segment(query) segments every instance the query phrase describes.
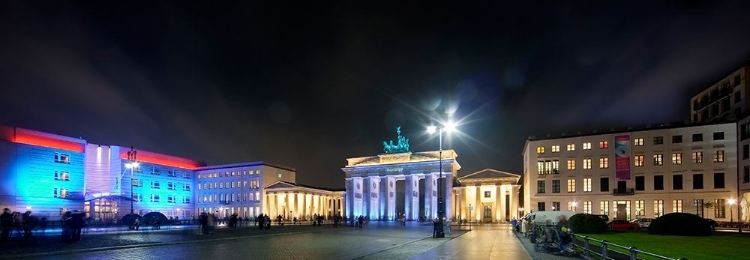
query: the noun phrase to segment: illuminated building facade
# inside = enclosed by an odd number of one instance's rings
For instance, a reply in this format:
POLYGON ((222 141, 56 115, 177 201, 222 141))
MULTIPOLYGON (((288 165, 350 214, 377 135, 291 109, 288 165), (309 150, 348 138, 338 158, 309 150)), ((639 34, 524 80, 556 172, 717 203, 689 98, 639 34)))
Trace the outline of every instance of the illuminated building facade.
MULTIPOLYGON (((347 158, 348 164, 343 169, 346 181, 345 206, 350 218, 364 216, 374 219, 393 220, 403 213, 408 220, 416 220, 422 217, 432 219, 438 217, 438 193, 437 180, 440 176, 439 168, 439 151, 430 151, 426 152, 408 152, 388 154, 367 157, 347 158), (402 188, 397 191, 397 185, 402 188)), ((445 189, 450 191, 455 177, 460 166, 456 160, 457 154, 452 150, 443 150, 442 155, 443 173, 445 189)), ((446 196, 446 216, 452 217, 454 205, 451 196, 446 196)))
MULTIPOLYGON (((14 127, 0 126, 0 207, 21 212, 30 209, 37 215, 55 219, 65 212, 77 210, 85 212, 92 221, 103 222, 115 222, 131 212, 141 215, 152 212, 159 212, 166 217, 189 219, 202 212, 212 212, 223 218, 235 213, 245 218, 274 210, 264 202, 273 203, 264 187, 280 182, 295 184, 296 171, 291 168, 258 162, 211 166, 207 166, 197 161, 143 150, 134 150, 138 156, 130 157, 131 148, 126 147, 91 144, 85 140, 14 127), (135 161, 139 162, 137 167, 127 167, 135 161)), ((335 196, 343 197, 343 192, 333 192, 324 189, 306 188, 306 194, 327 194, 333 200, 335 196)), ((275 200, 277 196, 275 192, 271 197, 275 200)))
POLYGON ((737 212, 728 210, 730 199, 737 198, 737 136, 735 123, 674 126, 665 125, 654 127, 632 128, 567 136, 528 139, 524 148, 524 208, 532 211, 573 210, 577 212, 608 215, 612 219, 633 219, 643 217, 651 218, 674 212, 685 212, 723 221, 737 218, 737 212))

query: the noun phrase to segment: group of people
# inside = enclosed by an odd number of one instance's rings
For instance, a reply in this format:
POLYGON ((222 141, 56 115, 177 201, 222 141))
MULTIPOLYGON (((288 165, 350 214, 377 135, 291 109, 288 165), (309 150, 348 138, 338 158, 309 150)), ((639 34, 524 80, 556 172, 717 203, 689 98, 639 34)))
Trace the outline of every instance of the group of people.
POLYGON ((74 212, 66 211, 63 215, 61 219, 62 225, 62 232, 63 240, 70 241, 76 241, 80 240, 81 236, 81 232, 83 227, 85 223, 85 213, 75 210, 74 212))
POLYGON ((17 231, 20 237, 22 233, 23 238, 27 240, 31 238, 33 229, 40 225, 44 231, 46 228, 46 218, 42 218, 41 220, 35 216, 31 216, 31 211, 29 210, 22 214, 18 212, 11 212, 9 208, 4 208, 3 212, 0 216, 0 228, 2 229, 0 232, 0 237, 4 240, 9 239, 13 230, 17 231))
POLYGON ((260 227, 258 228, 261 229, 270 229, 271 224, 271 220, 269 216, 266 214, 259 214, 255 219, 256 226, 260 227))
POLYGON ((215 214, 204 212, 200 214, 199 218, 199 222, 201 230, 201 234, 205 235, 210 234, 212 234, 215 229, 216 225, 216 218, 215 214))

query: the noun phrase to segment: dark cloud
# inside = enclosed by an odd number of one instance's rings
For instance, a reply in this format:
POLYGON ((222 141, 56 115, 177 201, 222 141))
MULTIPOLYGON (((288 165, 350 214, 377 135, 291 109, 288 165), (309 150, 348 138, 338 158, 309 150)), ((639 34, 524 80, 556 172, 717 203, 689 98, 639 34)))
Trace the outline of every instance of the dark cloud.
POLYGON ((299 182, 316 186, 343 187, 341 168, 345 158, 378 154, 383 140, 395 139, 395 127, 400 124, 415 150, 437 149, 437 139, 424 133, 425 126, 450 117, 461 122, 460 132, 445 140, 445 147, 458 150, 463 175, 485 167, 522 172, 521 151, 526 136, 563 131, 688 119, 689 96, 741 64, 750 55, 750 19, 745 13, 750 7, 747 1, 589 3, 488 3, 480 5, 351 3, 327 6, 309 3, 292 6, 270 3, 137 3, 127 2, 89 3, 0 2, 0 95, 1 123, 83 138, 95 143, 123 145, 202 160, 214 164, 261 160, 297 168, 299 182))

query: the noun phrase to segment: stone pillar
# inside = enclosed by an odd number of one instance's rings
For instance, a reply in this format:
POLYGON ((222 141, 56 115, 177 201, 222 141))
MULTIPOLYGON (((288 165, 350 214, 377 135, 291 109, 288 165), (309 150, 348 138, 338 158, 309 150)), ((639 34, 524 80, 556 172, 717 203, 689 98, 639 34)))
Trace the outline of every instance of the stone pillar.
POLYGON ((474 221, 483 221, 483 206, 481 202, 481 186, 477 184, 474 188, 475 198, 475 204, 474 209, 472 212, 472 217, 474 221))
POLYGON ((452 167, 451 165, 450 170, 447 174, 448 175, 444 175, 445 180, 444 181, 444 187, 443 191, 445 192, 444 196, 445 200, 444 202, 446 206, 445 210, 445 214, 446 218, 450 218, 453 212, 450 206, 448 206, 452 204, 453 198, 451 194, 453 183, 453 174, 452 167))
POLYGON ((495 214, 493 214, 493 221, 498 222, 502 222, 504 219, 504 207, 505 203, 504 198, 504 189, 502 185, 495 185, 493 191, 494 189, 495 197, 495 206, 494 210, 495 214))
POLYGON ((390 177, 384 177, 384 181, 383 184, 386 185, 384 191, 385 205, 384 207, 386 210, 385 214, 389 220, 393 220, 397 217, 395 208, 396 203, 395 196, 396 193, 395 184, 396 181, 394 177, 388 176, 390 177))
POLYGON ((509 193, 509 211, 511 215, 507 218, 512 219, 515 217, 518 218, 517 202, 514 198, 515 189, 514 185, 510 184, 508 185, 509 193))

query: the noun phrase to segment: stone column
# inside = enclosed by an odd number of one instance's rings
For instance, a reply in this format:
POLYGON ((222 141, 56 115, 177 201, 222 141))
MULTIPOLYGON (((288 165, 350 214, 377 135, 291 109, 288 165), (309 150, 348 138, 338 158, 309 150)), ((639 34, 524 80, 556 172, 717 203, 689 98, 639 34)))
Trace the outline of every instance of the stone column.
POLYGON ((509 209, 511 216, 507 217, 512 220, 514 217, 518 217, 517 203, 515 199, 514 198, 515 189, 514 185, 510 184, 508 185, 509 193, 509 209))
POLYGON ((495 206, 494 210, 495 214, 493 214, 493 221, 500 222, 504 221, 504 208, 505 202, 503 198, 504 196, 504 190, 502 185, 497 185, 497 183, 494 187, 496 199, 495 197, 495 206))

